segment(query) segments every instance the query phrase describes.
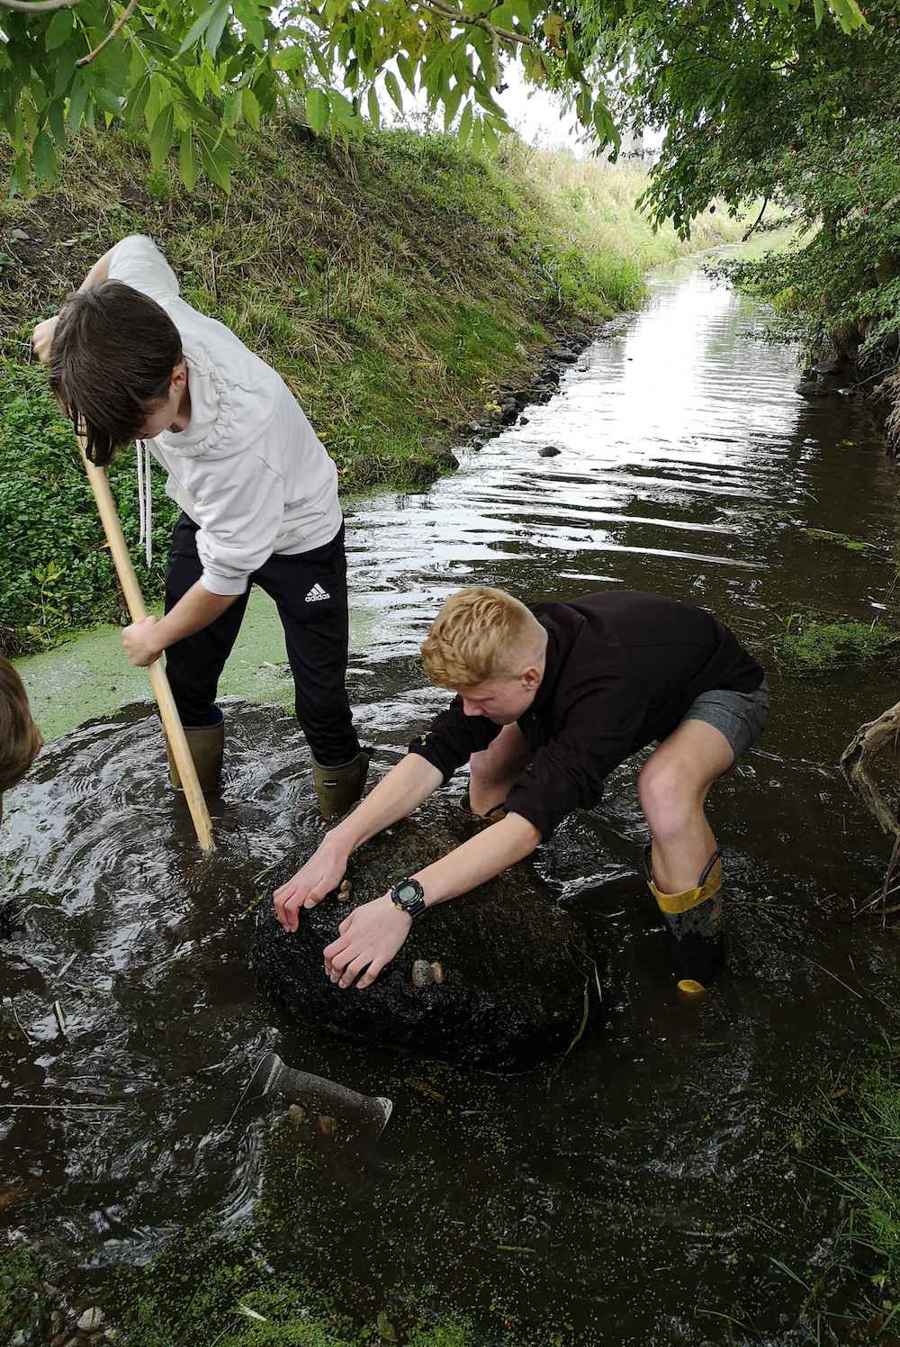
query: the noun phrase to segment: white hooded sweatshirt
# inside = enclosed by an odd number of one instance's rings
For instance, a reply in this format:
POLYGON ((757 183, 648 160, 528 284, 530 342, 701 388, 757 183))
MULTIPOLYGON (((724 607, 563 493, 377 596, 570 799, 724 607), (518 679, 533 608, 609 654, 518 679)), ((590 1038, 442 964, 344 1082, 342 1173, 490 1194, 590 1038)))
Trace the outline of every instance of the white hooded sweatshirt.
POLYGON ((180 333, 187 369, 191 407, 190 422, 183 432, 166 431, 146 443, 168 473, 166 492, 200 526, 196 538, 204 588, 218 595, 240 595, 246 590, 248 577, 274 553, 297 554, 322 546, 336 535, 343 520, 338 500, 336 468, 284 381, 221 323, 195 310, 180 297, 177 278, 157 246, 145 235, 130 235, 112 249, 107 275, 151 297, 164 309, 180 333))

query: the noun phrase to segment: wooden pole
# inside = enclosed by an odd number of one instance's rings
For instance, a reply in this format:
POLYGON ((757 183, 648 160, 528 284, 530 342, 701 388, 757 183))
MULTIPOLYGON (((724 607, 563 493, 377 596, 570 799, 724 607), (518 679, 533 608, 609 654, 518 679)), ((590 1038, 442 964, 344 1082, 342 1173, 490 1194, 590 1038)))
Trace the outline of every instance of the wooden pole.
MULTIPOLYGON (((214 848, 211 821, 192 757, 165 670, 158 659, 147 670, 165 731, 179 775, 201 849, 208 852, 214 848)), ((147 616, 145 604, 124 537, 116 506, 105 470, 90 463, 81 445, 82 457, 132 622, 139 622, 147 616)))

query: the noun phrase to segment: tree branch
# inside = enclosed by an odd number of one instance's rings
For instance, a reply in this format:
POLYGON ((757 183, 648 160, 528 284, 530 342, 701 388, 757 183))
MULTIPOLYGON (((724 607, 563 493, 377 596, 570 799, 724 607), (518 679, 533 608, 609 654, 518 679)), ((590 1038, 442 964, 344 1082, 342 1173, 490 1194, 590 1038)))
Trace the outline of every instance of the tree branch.
POLYGON ((742 242, 747 242, 759 226, 762 220, 764 212, 769 203, 769 198, 767 195, 764 200, 758 216, 754 223, 744 234, 742 238, 742 242))
MULTIPOLYGON (((419 7, 439 17, 461 24, 481 28, 490 35, 500 38, 505 41, 531 46, 535 46, 534 40, 527 34, 517 33, 511 30, 498 28, 485 16, 466 14, 450 5, 443 4, 438 0, 418 0, 419 7)), ((1 4, 6 0, 0 0, 1 4)))
POLYGON ((104 39, 91 51, 76 62, 76 67, 82 67, 93 61, 97 56, 117 35, 137 7, 138 0, 130 0, 127 6, 104 39))
POLYGON ((80 0, 0 0, 0 7, 4 7, 15 11, 29 13, 48 13, 59 9, 75 7, 80 0))

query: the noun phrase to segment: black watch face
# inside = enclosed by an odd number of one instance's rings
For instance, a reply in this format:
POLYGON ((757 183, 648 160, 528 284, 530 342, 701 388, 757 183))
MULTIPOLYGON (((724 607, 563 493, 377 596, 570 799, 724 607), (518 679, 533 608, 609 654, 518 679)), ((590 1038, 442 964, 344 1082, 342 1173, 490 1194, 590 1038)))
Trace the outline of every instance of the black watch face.
POLYGON ((405 880, 397 885, 395 891, 396 898, 401 904, 412 903, 420 896, 420 887, 417 882, 410 880, 405 880))

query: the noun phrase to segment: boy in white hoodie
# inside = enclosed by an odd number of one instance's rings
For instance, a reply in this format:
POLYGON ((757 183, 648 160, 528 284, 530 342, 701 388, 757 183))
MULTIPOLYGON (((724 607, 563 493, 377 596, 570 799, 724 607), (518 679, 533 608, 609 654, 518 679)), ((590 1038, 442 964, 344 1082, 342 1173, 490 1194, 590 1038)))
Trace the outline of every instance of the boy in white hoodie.
POLYGON ((284 381, 222 324, 190 307, 180 296, 178 281, 163 255, 148 237, 132 234, 104 254, 59 314, 34 329, 34 352, 49 365, 51 385, 86 442, 89 459, 106 466, 118 445, 142 440, 168 473, 166 492, 184 511, 174 529, 163 619, 150 618, 126 628, 122 638, 131 664, 148 666, 166 650, 167 671, 204 789, 217 787, 224 744, 224 723, 215 701, 219 676, 238 633, 252 582, 260 585, 277 603, 295 684, 297 717, 309 741, 320 808, 326 819, 345 812, 362 794, 369 761, 355 734, 345 684, 348 644, 348 616, 344 530, 334 465, 284 381))

